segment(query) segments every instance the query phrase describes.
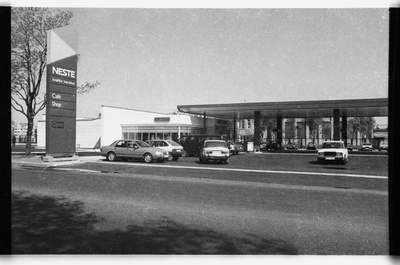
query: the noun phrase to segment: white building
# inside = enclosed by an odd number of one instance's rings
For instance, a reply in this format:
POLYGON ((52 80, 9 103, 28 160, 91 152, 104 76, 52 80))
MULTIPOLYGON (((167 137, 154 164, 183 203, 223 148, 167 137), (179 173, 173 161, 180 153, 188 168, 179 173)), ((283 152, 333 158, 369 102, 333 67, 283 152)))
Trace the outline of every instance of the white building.
MULTIPOLYGON (((11 124, 11 139, 15 136, 17 144, 18 143, 26 143, 26 140, 28 128, 28 124, 26 123, 15 124, 13 121, 11 124)), ((36 142, 35 135, 35 130, 37 129, 36 125, 33 129, 32 134, 32 142, 36 142)))
MULTIPOLYGON (((201 133, 204 127, 204 120, 202 116, 195 116, 183 114, 167 114, 109 106, 102 105, 101 108, 101 114, 96 118, 77 118, 76 123, 76 144, 77 148, 98 148, 102 145, 108 145, 119 139, 137 139, 142 140, 165 139, 178 139, 182 136, 190 134, 197 134, 201 133)), ((221 134, 226 133, 229 127, 229 122, 209 117, 207 117, 206 122, 207 134, 221 134)), ((45 140, 46 120, 45 115, 43 115, 41 120, 38 121, 38 147, 45 147, 46 139, 45 140)))

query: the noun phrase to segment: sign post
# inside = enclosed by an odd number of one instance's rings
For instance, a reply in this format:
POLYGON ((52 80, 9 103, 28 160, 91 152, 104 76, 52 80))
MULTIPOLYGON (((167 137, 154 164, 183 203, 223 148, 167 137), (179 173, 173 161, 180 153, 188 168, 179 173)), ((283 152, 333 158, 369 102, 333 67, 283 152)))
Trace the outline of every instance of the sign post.
POLYGON ((77 54, 76 50, 68 44, 68 34, 64 34, 71 32, 69 27, 48 31, 48 49, 46 95, 46 160, 51 160, 55 158, 71 158, 76 159, 76 111, 77 69, 77 54))

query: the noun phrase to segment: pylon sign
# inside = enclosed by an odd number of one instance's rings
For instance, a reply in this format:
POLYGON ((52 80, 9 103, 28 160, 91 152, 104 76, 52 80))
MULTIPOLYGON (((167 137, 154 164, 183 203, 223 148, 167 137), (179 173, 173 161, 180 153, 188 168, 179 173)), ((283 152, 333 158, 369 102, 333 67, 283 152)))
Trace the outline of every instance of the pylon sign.
POLYGON ((71 29, 68 27, 48 31, 47 40, 48 49, 47 56, 46 111, 46 156, 51 157, 67 157, 74 156, 76 152, 76 106, 77 74, 77 62, 78 58, 76 48, 71 43, 71 29))

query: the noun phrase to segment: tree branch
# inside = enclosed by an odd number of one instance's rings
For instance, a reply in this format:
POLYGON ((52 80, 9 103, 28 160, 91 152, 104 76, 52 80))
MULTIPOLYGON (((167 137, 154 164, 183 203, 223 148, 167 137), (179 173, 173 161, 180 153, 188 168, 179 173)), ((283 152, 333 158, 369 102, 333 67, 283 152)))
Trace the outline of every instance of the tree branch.
POLYGON ((25 100, 27 97, 26 90, 24 89, 22 84, 18 84, 22 87, 21 88, 20 90, 14 90, 13 93, 19 95, 19 98, 24 101, 25 101, 25 100), (22 95, 20 91, 23 91, 25 94, 25 96, 22 95))
POLYGON ((22 105, 17 102, 13 97, 11 97, 12 101, 13 101, 11 105, 13 109, 25 115, 26 117, 25 111, 22 105), (13 104, 15 104, 21 109, 17 109, 15 105, 13 104))
POLYGON ((45 108, 46 104, 46 99, 43 99, 42 101, 37 104, 41 104, 38 109, 35 113, 35 115, 39 112, 45 108))

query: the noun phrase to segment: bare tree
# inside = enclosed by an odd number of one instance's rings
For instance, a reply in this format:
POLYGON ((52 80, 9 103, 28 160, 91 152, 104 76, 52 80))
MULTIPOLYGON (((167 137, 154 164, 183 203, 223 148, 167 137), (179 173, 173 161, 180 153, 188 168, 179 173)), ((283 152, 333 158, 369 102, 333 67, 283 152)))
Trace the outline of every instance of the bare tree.
MULTIPOLYGON (((46 107, 46 97, 44 93, 41 94, 41 86, 46 67, 47 57, 47 31, 69 25, 69 22, 73 15, 71 11, 65 11, 34 7, 11 8, 11 104, 13 109, 21 113, 27 118, 28 124, 27 133, 26 154, 31 154, 31 142, 33 127, 33 122, 36 115, 46 107)), ((92 84, 88 82, 78 88, 78 93, 82 94, 95 88, 99 83, 92 84)))

